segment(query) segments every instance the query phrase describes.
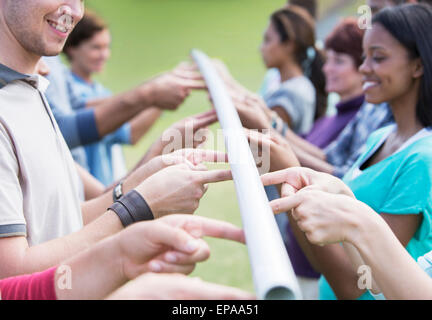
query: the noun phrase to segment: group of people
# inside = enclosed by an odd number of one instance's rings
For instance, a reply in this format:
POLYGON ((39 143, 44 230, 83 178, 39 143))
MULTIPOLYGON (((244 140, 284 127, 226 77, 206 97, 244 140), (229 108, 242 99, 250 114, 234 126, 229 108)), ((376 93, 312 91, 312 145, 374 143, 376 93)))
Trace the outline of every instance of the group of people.
MULTIPOLYGON (((271 15, 261 48, 264 62, 269 69, 259 96, 250 92, 231 77, 226 68, 220 70, 231 92, 244 126, 250 129, 267 129, 267 135, 251 130, 247 134, 250 141, 270 151, 270 172, 262 177, 274 213, 282 213, 278 222, 304 297, 308 299, 406 299, 429 298, 431 281, 427 274, 432 268, 432 235, 430 227, 431 161, 432 132, 430 127, 432 95, 431 86, 432 67, 431 62, 432 38, 429 30, 432 25, 432 8, 429 2, 419 4, 414 1, 372 1, 367 2, 373 13, 372 29, 362 30, 356 19, 347 18, 341 21, 324 41, 324 57, 315 44, 313 16, 292 3, 271 15), (340 98, 333 115, 326 112, 326 94, 337 93, 340 98), (371 286, 359 285, 362 267, 368 267, 371 286)), ((314 2, 306 1, 302 5, 309 5, 309 13, 313 13, 314 2)))
MULTIPOLYGON (((110 32, 106 23, 93 13, 84 10, 83 0, 0 1, 0 41, 8 45, 0 47, 0 277, 0 291, 2 299, 254 299, 250 293, 184 276, 192 272, 196 264, 209 258, 209 247, 202 237, 209 236, 245 243, 243 231, 229 223, 193 215, 209 184, 232 179, 230 170, 208 170, 204 162, 228 161, 225 153, 199 148, 205 135, 196 134, 190 143, 185 143, 187 127, 197 133, 218 120, 213 110, 176 122, 155 141, 133 170, 118 180, 114 162, 122 157, 118 144, 136 144, 165 110, 176 110, 193 90, 206 90, 206 84, 195 65, 187 62, 128 91, 114 95, 93 77, 103 69, 110 55, 110 32), (181 144, 173 144, 163 137, 180 135, 181 144), (66 67, 58 56, 63 51, 71 67, 66 67)), ((374 16, 371 29, 362 30, 354 17, 343 19, 325 39, 323 48, 316 44, 316 0, 290 0, 288 4, 271 15, 261 47, 261 53, 268 72, 259 93, 251 92, 232 77, 227 67, 220 61, 213 61, 232 98, 250 142, 270 152, 270 172, 261 177, 305 299, 429 299, 432 295, 432 239, 431 200, 432 182, 432 7, 428 1, 368 0, 374 16), (372 285, 364 287, 358 285, 360 266, 369 266, 372 285), (328 108, 329 94, 337 95, 340 99, 331 115, 328 108)))

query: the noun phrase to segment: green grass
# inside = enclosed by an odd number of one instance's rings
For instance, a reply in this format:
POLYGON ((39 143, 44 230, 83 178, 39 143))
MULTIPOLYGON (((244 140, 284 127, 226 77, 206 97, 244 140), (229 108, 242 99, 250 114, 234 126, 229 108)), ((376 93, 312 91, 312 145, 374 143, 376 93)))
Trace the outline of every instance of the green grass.
MULTIPOLYGON (((128 89, 165 70, 171 69, 181 61, 187 59, 191 48, 199 48, 211 56, 224 60, 238 80, 252 90, 257 90, 265 72, 259 53, 261 38, 271 12, 285 4, 284 0, 124 0, 89 0, 86 4, 102 16, 109 24, 113 35, 112 54, 107 70, 97 78, 115 93, 128 89)), ((246 247, 242 245, 221 240, 208 239, 212 253, 211 259, 199 265, 193 275, 198 276, 205 280, 253 291, 253 285, 246 247)), ((150 144, 173 122, 182 118, 205 110, 210 107, 206 94, 198 92, 193 94, 177 112, 166 112, 141 142, 132 148, 126 146, 125 150, 128 167, 132 167, 144 153, 150 144)), ((202 200, 197 214, 228 221, 240 226, 241 221, 233 182, 225 182, 211 186, 202 200)), ((318 0, 324 2, 327 8, 330 4, 330 0, 318 0)), ((219 125, 213 125, 211 129, 216 130, 219 125)))

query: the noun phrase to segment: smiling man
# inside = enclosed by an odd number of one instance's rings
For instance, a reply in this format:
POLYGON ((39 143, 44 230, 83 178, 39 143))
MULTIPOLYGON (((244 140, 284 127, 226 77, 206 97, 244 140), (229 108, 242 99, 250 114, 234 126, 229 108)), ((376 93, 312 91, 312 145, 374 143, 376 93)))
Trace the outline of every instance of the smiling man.
POLYGON ((83 12, 83 1, 68 1, 67 6, 58 1, 4 1, 0 2, 1 7, 0 20, 0 40, 2 44, 0 51, 0 77, 1 81, 0 100, 0 148, 2 156, 0 162, 0 196, 2 200, 0 220, 0 235, 27 235, 31 244, 46 241, 79 230, 82 225, 82 220, 77 192, 78 179, 74 165, 60 132, 47 107, 43 94, 48 85, 48 81, 37 75, 33 75, 37 63, 42 55, 55 55, 61 50, 72 27, 81 19, 83 12), (66 15, 71 24, 67 25, 60 25, 66 15), (51 226, 49 231, 41 226, 47 224, 51 226), (23 212, 26 220, 21 219, 23 212))
MULTIPOLYGON (((52 56, 60 53, 70 32, 83 16, 83 0, 0 0, 0 94, 0 262, 0 278, 39 271, 49 268, 133 223, 158 218, 164 215, 176 213, 193 213, 198 206, 199 201, 206 191, 208 183, 231 179, 231 173, 227 170, 208 171, 197 163, 192 163, 185 158, 191 154, 184 153, 173 155, 170 165, 158 158, 138 169, 124 181, 122 193, 114 201, 110 192, 80 206, 78 176, 73 159, 45 98, 44 92, 49 83, 46 79, 34 73, 41 56, 52 56)), ((217 153, 203 151, 205 160, 217 159, 217 153)))
POLYGON ((3 62, 8 63, 9 66, 19 72, 29 74, 33 73, 36 64, 42 55, 52 56, 58 54, 62 49, 69 33, 82 17, 84 9, 84 5, 83 1, 70 1, 62 2, 61 1, 2 1, 1 4, 2 11, 1 16, 1 26, 0 35, 2 42, 8 45, 0 51, 0 56, 3 62))

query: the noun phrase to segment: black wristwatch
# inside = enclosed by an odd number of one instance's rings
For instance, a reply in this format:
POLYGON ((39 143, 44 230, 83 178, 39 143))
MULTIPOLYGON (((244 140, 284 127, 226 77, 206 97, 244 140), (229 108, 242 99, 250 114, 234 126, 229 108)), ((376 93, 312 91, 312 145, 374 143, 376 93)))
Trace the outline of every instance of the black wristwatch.
POLYGON ((123 183, 124 181, 122 180, 114 187, 113 192, 113 202, 115 202, 120 199, 123 195, 123 187, 122 189, 123 183))

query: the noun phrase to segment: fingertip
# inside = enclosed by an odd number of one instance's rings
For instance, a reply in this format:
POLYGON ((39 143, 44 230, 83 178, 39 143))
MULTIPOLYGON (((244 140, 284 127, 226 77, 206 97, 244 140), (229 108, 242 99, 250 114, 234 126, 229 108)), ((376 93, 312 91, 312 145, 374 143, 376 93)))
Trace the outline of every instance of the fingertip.
POLYGON ((269 203, 270 206, 272 210, 275 215, 281 213, 280 208, 279 199, 275 199, 277 200, 274 200, 270 202, 269 203))
POLYGON ((189 253, 193 253, 194 252, 198 249, 199 245, 199 240, 197 239, 192 239, 188 241, 184 247, 184 250, 189 253))
POLYGON ((160 263, 157 261, 151 261, 149 264, 149 270, 152 272, 158 273, 162 271, 162 267, 161 263, 160 263))
POLYGON ((165 258, 164 256, 166 262, 171 263, 176 263, 178 260, 176 254, 172 252, 169 252, 165 254, 165 258))
POLYGON ((239 240, 240 243, 245 244, 246 244, 246 238, 244 230, 241 230, 241 234, 239 240))

